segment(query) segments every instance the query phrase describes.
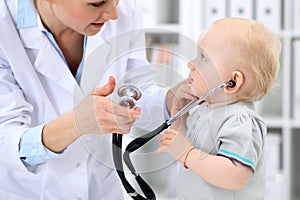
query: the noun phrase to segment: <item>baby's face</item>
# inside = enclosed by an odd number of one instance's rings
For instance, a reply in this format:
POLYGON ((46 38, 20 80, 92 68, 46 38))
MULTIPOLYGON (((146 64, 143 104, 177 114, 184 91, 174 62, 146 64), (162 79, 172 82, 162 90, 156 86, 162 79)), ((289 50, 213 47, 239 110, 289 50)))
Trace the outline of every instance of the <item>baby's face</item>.
POLYGON ((238 60, 239 56, 230 43, 229 37, 234 33, 226 27, 224 31, 223 25, 213 25, 199 38, 198 45, 198 52, 197 56, 194 60, 190 61, 188 65, 190 69, 190 80, 192 89, 194 94, 199 97, 203 95, 208 91, 225 82, 227 82, 231 79, 231 75, 232 71, 236 70, 237 65, 236 61, 238 60))

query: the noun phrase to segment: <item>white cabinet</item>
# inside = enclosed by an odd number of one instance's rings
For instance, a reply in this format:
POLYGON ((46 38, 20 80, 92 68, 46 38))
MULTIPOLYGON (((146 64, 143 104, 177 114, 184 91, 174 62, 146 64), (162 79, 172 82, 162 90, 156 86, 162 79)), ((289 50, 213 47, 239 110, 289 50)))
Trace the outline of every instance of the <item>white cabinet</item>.
POLYGON ((257 104, 257 109, 266 120, 269 134, 275 134, 277 139, 277 148, 269 162, 273 162, 277 157, 279 170, 273 177, 268 177, 267 183, 268 187, 267 199, 280 199, 293 200, 300 199, 300 152, 300 118, 300 10, 300 0, 199 0, 141 0, 140 2, 145 13, 145 27, 147 28, 148 56, 149 60, 157 66, 158 72, 157 80, 163 84, 169 86, 188 76, 188 70, 186 66, 186 62, 195 55, 195 44, 201 32, 211 20, 223 16, 252 16, 252 18, 265 23, 281 38, 282 44, 281 66, 280 75, 278 80, 279 86, 274 88, 271 95, 265 97, 262 101, 257 104))

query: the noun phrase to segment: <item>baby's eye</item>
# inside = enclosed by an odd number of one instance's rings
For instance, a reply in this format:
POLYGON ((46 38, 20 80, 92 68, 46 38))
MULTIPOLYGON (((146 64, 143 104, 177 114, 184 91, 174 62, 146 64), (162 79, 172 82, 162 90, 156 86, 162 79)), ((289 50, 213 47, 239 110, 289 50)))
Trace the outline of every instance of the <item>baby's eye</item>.
POLYGON ((94 7, 101 7, 102 6, 107 2, 103 1, 99 1, 99 2, 92 3, 90 4, 94 7))
POLYGON ((203 61, 207 61, 207 60, 204 54, 202 52, 200 55, 200 60, 203 61))

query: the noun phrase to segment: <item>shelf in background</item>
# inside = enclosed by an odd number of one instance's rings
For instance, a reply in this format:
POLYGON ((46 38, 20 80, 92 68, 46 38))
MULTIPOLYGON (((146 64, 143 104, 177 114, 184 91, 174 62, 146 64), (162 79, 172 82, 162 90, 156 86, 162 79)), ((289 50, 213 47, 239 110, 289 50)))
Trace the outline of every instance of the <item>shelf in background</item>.
POLYGON ((278 33, 277 34, 279 37, 284 38, 300 38, 300 31, 290 30, 283 30, 278 33))
MULTIPOLYGON (((295 119, 291 121, 291 127, 295 129, 300 129, 300 119, 295 120, 295 119)), ((300 131, 299 132, 300 134, 300 131)))
POLYGON ((269 127, 274 128, 282 128, 286 123, 286 121, 281 118, 266 117, 262 117, 265 119, 268 129, 269 127))
POLYGON ((144 27, 146 28, 146 33, 155 34, 173 34, 171 33, 175 34, 179 34, 178 33, 180 29, 178 24, 157 24, 155 25, 148 26, 144 27))
POLYGON ((292 127, 290 128, 296 129, 300 129, 300 120, 298 119, 294 119, 294 120, 278 118, 268 117, 263 117, 265 120, 268 127, 275 128, 283 128, 285 126, 292 127))

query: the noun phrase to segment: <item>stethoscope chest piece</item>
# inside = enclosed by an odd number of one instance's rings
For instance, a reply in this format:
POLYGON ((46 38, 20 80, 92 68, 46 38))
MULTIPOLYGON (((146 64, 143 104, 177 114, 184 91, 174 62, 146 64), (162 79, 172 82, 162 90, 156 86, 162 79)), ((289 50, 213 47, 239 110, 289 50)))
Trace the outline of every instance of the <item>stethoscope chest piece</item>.
POLYGON ((136 87, 132 85, 128 84, 123 84, 118 90, 118 94, 121 99, 119 103, 121 105, 128 108, 132 108, 134 107, 137 100, 140 99, 142 94, 140 90, 136 87))

